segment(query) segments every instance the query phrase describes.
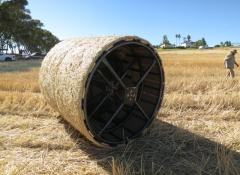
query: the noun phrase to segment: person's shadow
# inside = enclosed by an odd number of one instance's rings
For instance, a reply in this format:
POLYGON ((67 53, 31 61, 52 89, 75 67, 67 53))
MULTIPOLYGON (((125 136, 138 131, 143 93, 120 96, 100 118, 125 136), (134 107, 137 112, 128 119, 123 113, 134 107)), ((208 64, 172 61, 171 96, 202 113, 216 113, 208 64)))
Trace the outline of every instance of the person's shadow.
POLYGON ((236 152, 225 146, 198 135, 165 122, 155 119, 155 120, 151 127, 141 136, 133 141, 132 141, 125 146, 113 149, 105 149, 97 147, 81 137, 77 131, 64 121, 62 121, 65 127, 66 131, 70 134, 72 138, 77 139, 79 148, 87 153, 89 157, 98 162, 98 164, 111 174, 119 174, 120 171, 124 174, 168 174, 166 175, 175 174, 180 175, 182 174, 187 175, 203 174, 236 175, 240 175, 240 153, 236 152))

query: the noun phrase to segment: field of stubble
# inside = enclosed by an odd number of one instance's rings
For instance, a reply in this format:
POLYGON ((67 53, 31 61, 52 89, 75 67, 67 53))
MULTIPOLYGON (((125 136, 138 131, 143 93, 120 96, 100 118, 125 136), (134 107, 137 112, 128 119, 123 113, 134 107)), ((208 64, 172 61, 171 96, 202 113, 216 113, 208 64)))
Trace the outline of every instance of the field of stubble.
POLYGON ((41 95, 38 84, 38 73, 41 62, 40 60, 10 62, 6 63, 0 63, 0 175, 52 174, 68 175, 83 174, 91 175, 100 174, 112 174, 116 175, 135 174, 190 174, 205 174, 240 175, 240 70, 236 70, 237 76, 234 80, 225 78, 225 70, 223 66, 223 58, 227 50, 205 50, 201 51, 189 50, 179 51, 160 51, 165 70, 166 80, 166 87, 164 101, 160 112, 154 123, 144 135, 124 147, 111 150, 97 148, 83 138, 72 128, 60 119, 58 114, 50 108, 41 95))

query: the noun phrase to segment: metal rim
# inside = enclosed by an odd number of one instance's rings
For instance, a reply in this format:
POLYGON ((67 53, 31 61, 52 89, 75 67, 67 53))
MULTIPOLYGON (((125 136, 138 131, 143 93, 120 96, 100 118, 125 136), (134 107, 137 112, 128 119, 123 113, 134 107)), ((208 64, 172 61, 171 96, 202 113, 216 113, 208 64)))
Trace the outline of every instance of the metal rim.
MULTIPOLYGON (((160 107, 163 98, 164 82, 164 73, 160 59, 158 55, 151 46, 142 43, 138 41, 122 41, 116 43, 99 57, 87 79, 85 88, 85 96, 83 100, 83 108, 87 127, 93 135, 95 140, 99 142, 114 146, 125 143, 141 134, 144 129, 147 128, 155 117, 160 107), (148 61, 151 60, 152 62, 146 66, 144 70, 141 70, 142 63, 141 58, 135 58, 124 67, 124 73, 120 75, 116 68, 121 67, 120 64, 114 67, 111 61, 116 62, 115 58, 110 58, 110 55, 122 48, 129 48, 130 49, 135 47, 143 49, 146 52, 151 55, 148 61), (139 99, 141 99, 144 92, 143 88, 148 87, 144 83, 145 80, 156 67, 158 70, 159 82, 160 83, 157 90, 155 88, 157 98, 153 107, 151 114, 145 112, 145 110, 140 103, 145 103, 139 99), (94 86, 92 82, 97 80, 93 78, 98 74, 98 78, 101 77, 101 81, 105 86, 106 89, 101 91, 107 92, 95 106, 96 107, 91 107, 89 100, 97 101, 96 97, 90 97, 94 88, 98 88, 101 84, 94 86), (110 113, 111 117, 107 117, 107 121, 98 122, 101 124, 96 124, 97 122, 92 120, 100 120, 96 114, 101 109, 108 99, 113 98, 113 102, 117 104, 110 113), (134 65, 139 65, 139 78, 135 85, 129 86, 124 79, 128 74, 134 65), (133 124, 135 121, 129 122, 133 117, 134 119, 139 118, 139 124, 138 128, 132 131, 131 128, 127 128, 128 122, 133 124), (122 137, 113 132, 118 132, 122 129, 122 137), (127 115, 120 114, 125 107, 127 115), (112 123, 114 120, 118 121, 117 125, 112 123), (136 110, 138 115, 132 115, 136 110), (144 122, 141 121, 144 117, 144 122), (116 95, 117 93, 121 94, 116 95)), ((104 111, 108 110, 105 104, 104 111)))

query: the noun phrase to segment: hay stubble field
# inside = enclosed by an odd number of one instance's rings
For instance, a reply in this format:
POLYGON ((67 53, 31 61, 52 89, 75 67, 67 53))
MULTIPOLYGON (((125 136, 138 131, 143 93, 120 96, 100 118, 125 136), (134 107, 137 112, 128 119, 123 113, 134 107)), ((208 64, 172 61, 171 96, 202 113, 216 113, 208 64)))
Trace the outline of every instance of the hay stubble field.
POLYGON ((240 71, 236 70, 237 75, 236 79, 226 79, 223 64, 223 57, 229 51, 220 49, 215 50, 190 50, 160 51, 159 53, 163 61, 166 78, 166 87, 163 105, 157 118, 151 127, 145 132, 143 136, 123 147, 110 150, 96 147, 87 141, 65 122, 61 118, 44 100, 40 92, 38 84, 38 72, 42 60, 21 61, 0 63, 0 174, 73 174, 86 174, 90 175, 97 174, 185 174, 227 174, 236 175, 240 174, 240 83, 240 71))

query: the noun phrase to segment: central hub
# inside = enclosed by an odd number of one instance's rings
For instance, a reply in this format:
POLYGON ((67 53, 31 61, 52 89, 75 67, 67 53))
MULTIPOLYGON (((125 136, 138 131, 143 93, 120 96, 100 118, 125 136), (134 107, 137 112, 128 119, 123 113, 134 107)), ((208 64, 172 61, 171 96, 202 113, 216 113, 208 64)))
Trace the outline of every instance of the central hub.
POLYGON ((137 96, 138 92, 138 88, 134 87, 127 87, 125 91, 124 98, 124 104, 129 105, 133 105, 136 101, 137 96))

